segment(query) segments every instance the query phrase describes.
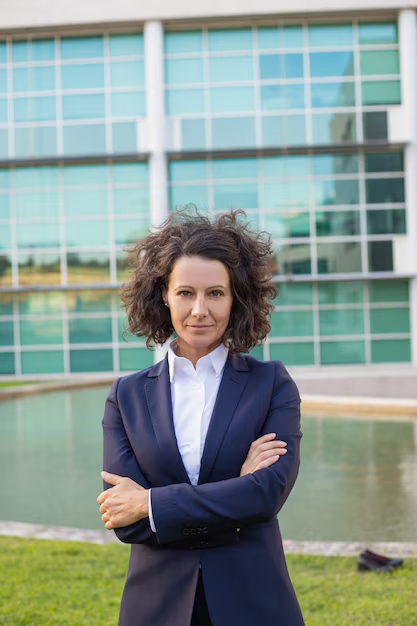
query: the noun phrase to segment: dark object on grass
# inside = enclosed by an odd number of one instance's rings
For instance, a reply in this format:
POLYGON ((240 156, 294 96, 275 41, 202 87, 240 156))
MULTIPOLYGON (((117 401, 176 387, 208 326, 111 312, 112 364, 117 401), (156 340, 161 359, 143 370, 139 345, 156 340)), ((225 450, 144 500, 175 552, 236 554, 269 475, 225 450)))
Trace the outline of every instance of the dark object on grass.
POLYGON ((369 550, 363 550, 358 557, 358 570, 361 571, 392 572, 398 566, 402 565, 403 561, 399 559, 391 559, 382 555, 379 555, 369 550))

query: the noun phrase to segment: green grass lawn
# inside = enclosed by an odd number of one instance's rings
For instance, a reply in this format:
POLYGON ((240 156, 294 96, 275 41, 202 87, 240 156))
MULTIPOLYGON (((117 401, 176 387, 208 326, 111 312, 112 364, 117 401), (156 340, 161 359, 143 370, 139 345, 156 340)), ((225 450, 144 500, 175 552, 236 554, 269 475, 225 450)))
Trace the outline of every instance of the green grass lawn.
POLYGON ((1 382, 0 383, 0 388, 7 388, 25 385, 32 384, 38 384, 47 382, 45 381, 3 381, 1 382))
MULTIPOLYGON (((123 545, 96 546, 87 544, 29 540, 0 537, 0 626, 39 625, 62 626, 116 626, 120 599, 127 568, 129 548, 123 545)), ((305 616, 306 626, 417 626, 417 560, 406 560, 404 567, 391 574, 357 573, 355 558, 295 556, 289 555, 287 559, 292 579, 305 616)))

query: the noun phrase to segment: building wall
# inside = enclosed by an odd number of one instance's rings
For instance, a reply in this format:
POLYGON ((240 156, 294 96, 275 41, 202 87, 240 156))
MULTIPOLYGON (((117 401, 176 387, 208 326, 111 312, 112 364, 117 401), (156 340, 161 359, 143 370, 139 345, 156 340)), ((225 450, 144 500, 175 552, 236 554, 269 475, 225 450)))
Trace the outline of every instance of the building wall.
MULTIPOLYGON (((176 206, 191 203, 208 212, 243 207, 254 229, 268 230, 275 242, 275 277, 280 289, 268 342, 253 353, 261 358, 281 359, 288 365, 310 366, 411 362, 416 341, 413 323, 415 316, 415 206, 407 202, 414 192, 409 170, 413 136, 407 136, 408 116, 409 77, 402 75, 400 64, 404 51, 395 18, 328 15, 318 23, 302 17, 287 22, 272 17, 264 24, 219 29, 196 22, 192 28, 163 31, 161 22, 110 28, 68 35, 43 31, 30 36, 22 32, 0 38, 0 358, 0 374, 29 376, 102 371, 126 372, 150 365, 154 358, 141 340, 121 336, 127 321, 119 307, 117 289, 127 276, 127 246, 141 237, 176 206)), ((71 20, 60 15, 60 26, 71 20)))

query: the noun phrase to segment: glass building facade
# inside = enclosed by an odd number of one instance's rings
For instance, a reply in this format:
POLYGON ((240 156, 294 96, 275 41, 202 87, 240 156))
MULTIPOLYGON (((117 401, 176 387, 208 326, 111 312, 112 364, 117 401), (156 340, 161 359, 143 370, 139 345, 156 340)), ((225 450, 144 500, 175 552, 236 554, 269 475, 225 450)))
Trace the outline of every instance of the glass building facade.
POLYGON ((280 21, 270 19, 250 27, 210 28, 197 23, 182 31, 159 23, 159 38, 152 29, 73 35, 0 36, 0 375, 45 376, 101 372, 126 372, 149 366, 156 358, 139 338, 122 336, 126 321, 117 293, 128 274, 128 245, 143 237, 173 209, 191 203, 210 214, 232 208, 244 208, 253 228, 271 233, 275 245, 274 274, 279 290, 270 336, 253 354, 262 359, 278 359, 290 366, 322 366, 409 363, 413 361, 413 316, 417 315, 413 301, 413 250, 417 245, 415 207, 408 198, 407 140, 395 141, 390 125, 394 114, 400 115, 404 104, 398 20, 280 21))

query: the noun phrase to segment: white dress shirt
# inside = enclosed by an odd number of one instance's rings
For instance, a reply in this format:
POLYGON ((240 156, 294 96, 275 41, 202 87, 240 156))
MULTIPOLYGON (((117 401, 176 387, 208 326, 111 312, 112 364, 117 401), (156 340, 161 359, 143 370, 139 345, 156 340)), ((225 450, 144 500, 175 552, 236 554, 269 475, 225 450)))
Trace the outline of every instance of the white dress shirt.
MULTIPOLYGON (((199 477, 202 456, 208 429, 228 354, 227 348, 222 344, 207 355, 199 359, 195 368, 189 359, 177 356, 174 351, 175 347, 175 341, 169 347, 168 360, 174 428, 178 447, 186 470, 192 485, 197 485, 199 477)), ((149 517, 152 530, 156 532, 152 513, 151 490, 149 490, 149 517)))

